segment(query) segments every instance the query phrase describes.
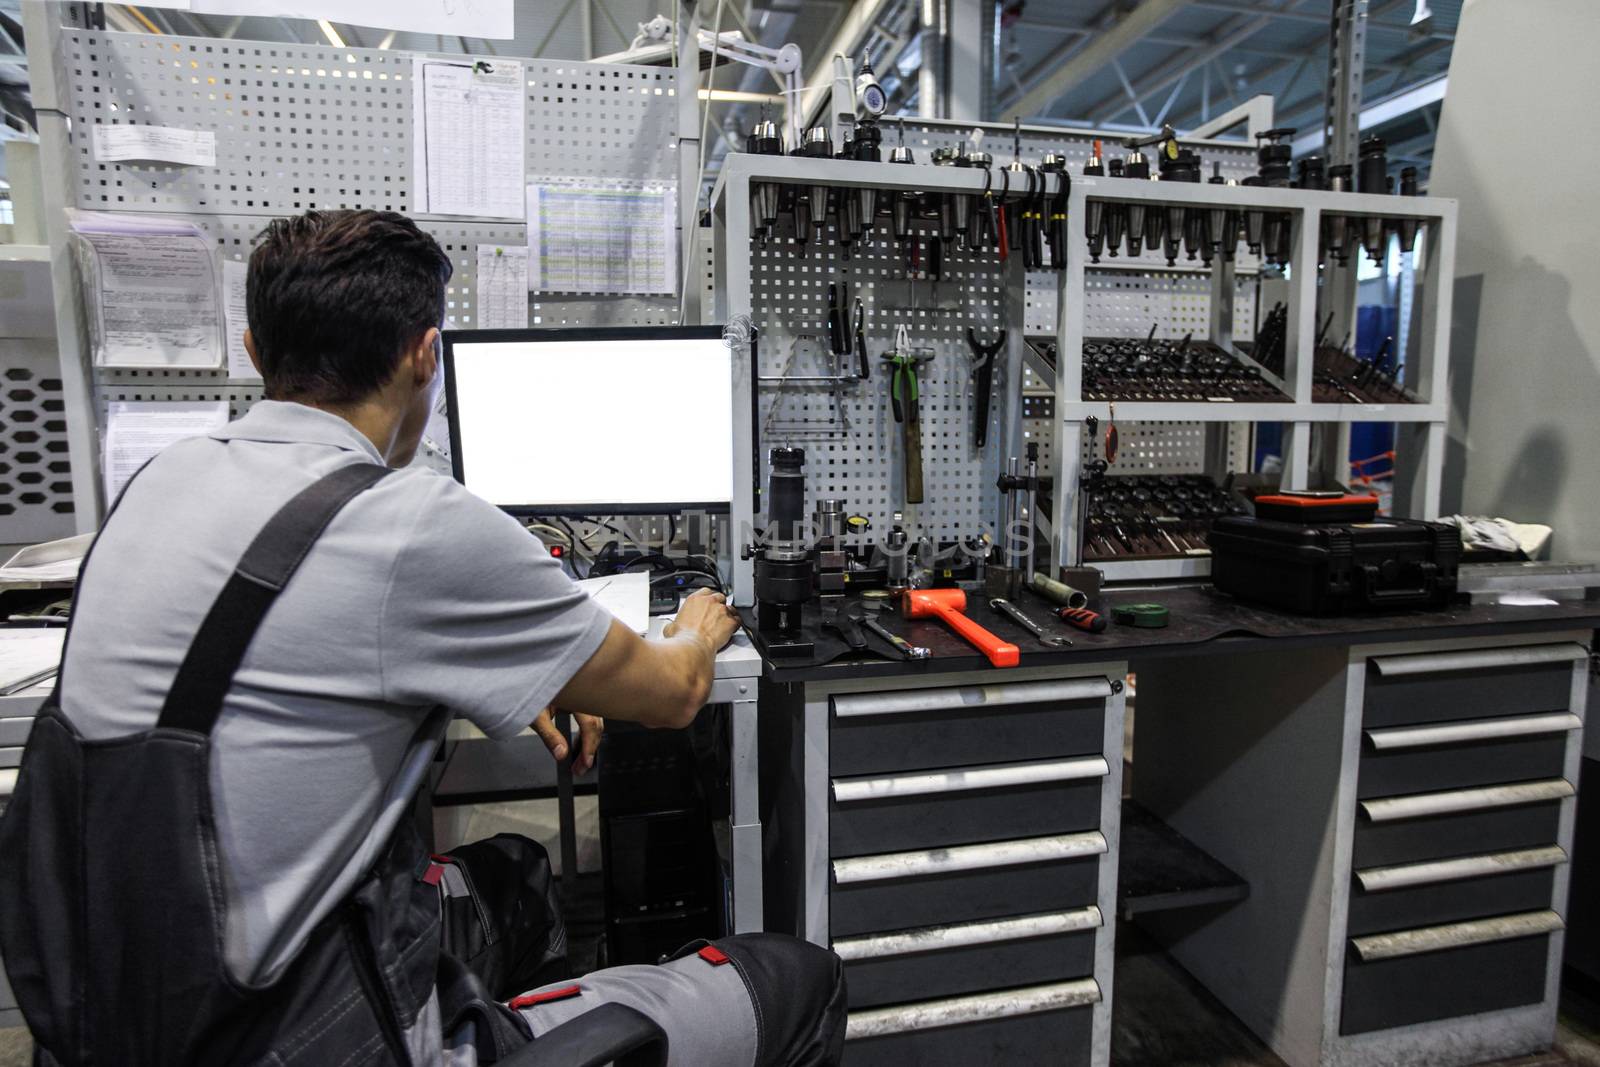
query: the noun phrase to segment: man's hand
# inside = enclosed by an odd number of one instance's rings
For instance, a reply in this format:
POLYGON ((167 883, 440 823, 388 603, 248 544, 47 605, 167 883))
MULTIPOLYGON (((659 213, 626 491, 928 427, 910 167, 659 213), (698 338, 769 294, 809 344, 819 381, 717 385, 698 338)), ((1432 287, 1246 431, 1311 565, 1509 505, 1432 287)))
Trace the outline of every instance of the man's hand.
MULTIPOLYGON (((573 776, 580 776, 593 766, 604 728, 604 720, 600 717, 576 713, 571 713, 579 728, 579 751, 572 764, 573 776)), ((533 728, 558 762, 567 758, 569 747, 567 738, 554 722, 555 709, 548 705, 534 721, 533 728)))
POLYGON ((674 620, 663 629, 663 636, 671 637, 692 632, 699 635, 714 653, 726 645, 740 626, 739 616, 733 607, 727 604, 723 594, 704 588, 695 591, 682 602, 674 620))

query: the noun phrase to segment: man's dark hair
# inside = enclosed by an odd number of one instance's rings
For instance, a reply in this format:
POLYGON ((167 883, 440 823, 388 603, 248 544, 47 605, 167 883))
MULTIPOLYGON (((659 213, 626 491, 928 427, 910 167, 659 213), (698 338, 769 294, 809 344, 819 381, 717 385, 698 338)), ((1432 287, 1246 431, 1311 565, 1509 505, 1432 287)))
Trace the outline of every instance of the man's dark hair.
POLYGON ((269 398, 344 405, 363 399, 391 378, 402 356, 428 329, 442 324, 451 263, 434 239, 397 212, 363 211, 311 211, 297 217, 272 220, 250 258, 247 285, 247 316, 269 398))

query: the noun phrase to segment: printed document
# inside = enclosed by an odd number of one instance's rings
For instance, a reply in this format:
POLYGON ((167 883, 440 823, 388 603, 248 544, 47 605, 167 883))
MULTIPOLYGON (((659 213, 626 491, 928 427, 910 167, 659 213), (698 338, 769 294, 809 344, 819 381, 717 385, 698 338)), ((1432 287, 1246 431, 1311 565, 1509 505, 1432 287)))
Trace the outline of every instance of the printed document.
POLYGON ((90 330, 98 366, 152 368, 183 367, 218 368, 223 363, 215 265, 208 240, 192 225, 157 219, 103 222, 104 216, 88 213, 70 213, 83 261, 90 330))
POLYGON ((477 248, 476 302, 477 306, 477 327, 484 329, 525 328, 529 325, 529 292, 528 275, 529 251, 527 247, 480 244, 477 248))
POLYGON ((211 432, 225 426, 229 420, 229 405, 227 401, 111 401, 105 422, 103 463, 107 504, 114 502, 125 484, 144 464, 167 446, 181 439, 211 432))
POLYGON ((223 301, 225 314, 227 366, 229 379, 237 380, 262 381, 261 376, 252 364, 242 339, 247 326, 246 283, 249 265, 244 261, 224 260, 222 265, 223 301))
POLYGON ((459 60, 434 59, 417 56, 413 65, 413 158, 417 210, 441 214, 514 218, 522 216, 526 130, 524 124, 525 90, 522 65, 518 61, 473 59, 464 56, 459 60))
POLYGON ((676 294, 678 281, 677 182, 573 177, 542 177, 527 186, 528 245, 534 258, 530 265, 530 287, 535 291, 609 294, 676 294))
POLYGON ((163 162, 204 167, 216 167, 216 141, 215 132, 148 125, 110 125, 100 124, 93 127, 94 155, 99 162, 116 162, 133 160, 163 162))

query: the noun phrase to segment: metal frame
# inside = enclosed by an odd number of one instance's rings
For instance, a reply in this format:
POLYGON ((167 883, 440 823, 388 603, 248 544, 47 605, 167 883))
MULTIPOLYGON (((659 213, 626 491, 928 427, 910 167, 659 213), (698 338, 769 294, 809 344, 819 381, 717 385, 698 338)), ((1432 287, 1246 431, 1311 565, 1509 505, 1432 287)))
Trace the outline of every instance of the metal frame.
MULTIPOLYGON (((1292 215, 1293 223, 1284 381, 1291 402, 1241 404, 1132 402, 1116 404, 1118 421, 1286 422, 1284 485, 1293 489, 1307 486, 1311 472, 1310 446, 1312 425, 1384 422, 1411 424, 1421 431, 1415 454, 1406 456, 1406 509, 1419 519, 1439 516, 1448 401, 1449 338, 1458 204, 1449 199, 1222 185, 1136 182, 1123 179, 1079 178, 1071 184, 1068 218, 1082 218, 1089 200, 1263 207, 1292 215), (1356 263, 1319 270, 1317 240, 1322 214, 1420 218, 1426 223, 1428 236, 1421 331, 1414 359, 1406 366, 1409 382, 1421 403, 1400 405, 1334 404, 1313 401, 1313 358, 1320 278, 1330 293, 1339 274, 1355 275, 1356 263)), ((1082 399, 1082 352, 1086 284, 1101 268, 1073 254, 1059 280, 1056 376, 1057 456, 1078 455, 1086 416, 1108 420, 1111 404, 1082 399)), ((1061 566, 1076 564, 1078 471, 1074 464, 1061 464, 1054 502, 1054 560, 1061 566)), ((1102 562, 1108 578, 1186 577, 1209 572, 1208 560, 1102 562)), ((1232 291, 1233 266, 1218 256, 1213 265, 1212 341, 1231 348, 1230 302, 1220 297, 1232 291)), ((1397 474, 1396 511, 1402 501, 1397 474)))

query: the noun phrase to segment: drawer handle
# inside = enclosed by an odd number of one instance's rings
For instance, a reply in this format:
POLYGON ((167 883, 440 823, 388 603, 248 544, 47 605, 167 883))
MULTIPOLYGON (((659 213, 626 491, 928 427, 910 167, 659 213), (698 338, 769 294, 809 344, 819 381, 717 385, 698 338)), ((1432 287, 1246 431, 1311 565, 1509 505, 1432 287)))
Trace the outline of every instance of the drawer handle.
POLYGON ((1376 751, 1386 751, 1569 731, 1582 727, 1582 720, 1575 713, 1563 712, 1406 727, 1365 730, 1366 737, 1376 751))
POLYGON ((835 884, 848 884, 916 877, 995 867, 1017 866, 1102 855, 1109 849, 1105 838, 1098 830, 1079 833, 925 850, 878 854, 833 860, 832 865, 835 884))
POLYGON ((1363 962, 1403 957, 1460 947, 1515 939, 1549 933, 1563 929, 1565 923, 1554 910, 1544 910, 1354 938, 1351 944, 1363 962))
POLYGON ((1365 891, 1376 892, 1556 866, 1568 861, 1567 853, 1558 846, 1544 847, 1356 870, 1356 877, 1365 891))
POLYGON ((847 1017, 846 1040, 855 1040, 1052 1011, 1098 1003, 1101 998, 1100 988, 1093 977, 1028 988, 949 998, 850 1013, 847 1017))
POLYGON ((951 793, 1104 777, 1110 772, 1107 760, 1099 756, 1073 759, 1038 761, 877 777, 834 779, 831 784, 834 799, 841 804, 861 801, 930 794, 951 793))
POLYGON ((1103 925, 1103 917, 1098 907, 1090 906, 1085 908, 1006 919, 920 928, 887 934, 854 937, 834 940, 832 949, 842 960, 851 961, 893 957, 972 946, 1031 940, 1062 934, 1097 929, 1103 925))
POLYGON ((1574 785, 1563 779, 1540 781, 1392 797, 1360 801, 1361 808, 1372 822, 1386 822, 1434 815, 1494 809, 1566 798, 1575 795, 1574 785))
POLYGON ((1104 676, 1069 680, 1011 683, 982 686, 935 688, 877 693, 852 694, 834 697, 832 703, 834 714, 840 718, 894 714, 1031 703, 1067 703, 1106 699, 1112 694, 1112 684, 1104 676))
POLYGON ((1536 645, 1488 650, 1469 650, 1371 658, 1371 662, 1382 677, 1394 677, 1455 671, 1479 670, 1576 661, 1588 658, 1588 651, 1581 644, 1569 643, 1536 645))

